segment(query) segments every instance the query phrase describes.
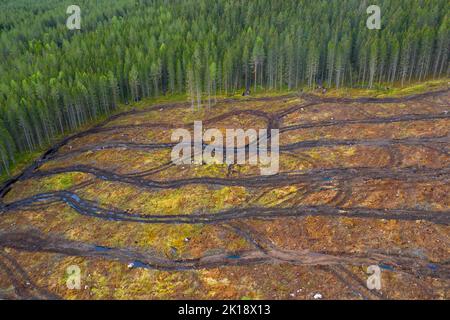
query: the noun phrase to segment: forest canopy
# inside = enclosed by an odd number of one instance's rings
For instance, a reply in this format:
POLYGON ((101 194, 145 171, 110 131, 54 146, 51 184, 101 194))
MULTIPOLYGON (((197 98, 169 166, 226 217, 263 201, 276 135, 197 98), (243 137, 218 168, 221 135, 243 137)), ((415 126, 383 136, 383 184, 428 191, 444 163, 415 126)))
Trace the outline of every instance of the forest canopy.
POLYGON ((192 104, 200 104, 204 97, 231 93, 244 88, 290 90, 322 83, 328 87, 372 87, 379 83, 398 83, 402 85, 411 81, 449 76, 449 2, 445 0, 338 0, 285 0, 281 1, 265 0, 78 0, 82 19, 80 30, 68 30, 66 26, 66 9, 74 1, 48 0, 0 0, 0 157, 1 171, 7 171, 18 154, 35 150, 51 143, 53 139, 112 112, 118 104, 162 95, 187 93, 192 104), (381 30, 368 30, 366 8, 373 3, 381 7, 381 30))

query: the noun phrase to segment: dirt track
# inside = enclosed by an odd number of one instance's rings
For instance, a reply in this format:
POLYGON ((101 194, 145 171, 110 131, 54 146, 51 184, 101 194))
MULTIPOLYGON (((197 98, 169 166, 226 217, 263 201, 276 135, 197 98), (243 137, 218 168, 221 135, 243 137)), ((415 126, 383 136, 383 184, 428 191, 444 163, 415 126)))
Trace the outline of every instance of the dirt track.
MULTIPOLYGON (((188 176, 192 173, 187 169, 187 176, 174 177, 170 174, 162 179, 165 170, 176 169, 169 161, 164 161, 157 166, 127 173, 115 171, 115 166, 104 167, 77 163, 76 157, 104 152, 137 151, 147 153, 169 150, 175 145, 169 141, 146 143, 113 140, 81 144, 73 149, 71 144, 99 133, 120 132, 135 128, 167 130, 181 125, 168 122, 110 125, 113 121, 120 120, 158 110, 162 112, 185 108, 186 104, 172 104, 115 115, 100 125, 65 139, 46 152, 33 164, 0 188, 0 217, 13 219, 25 212, 41 212, 49 220, 52 206, 63 204, 86 218, 118 223, 176 225, 216 225, 229 231, 236 237, 243 239, 250 248, 213 254, 205 254, 192 258, 169 259, 160 255, 145 253, 131 246, 98 250, 95 237, 89 242, 66 239, 63 235, 43 232, 14 221, 15 228, 9 231, 4 222, 0 231, 0 246, 24 252, 45 252, 73 256, 119 261, 126 264, 134 261, 137 268, 164 270, 212 269, 233 266, 284 264, 311 266, 331 266, 327 270, 343 283, 353 282, 352 286, 361 287, 361 281, 344 266, 378 264, 387 266, 396 272, 409 274, 418 279, 425 277, 441 279, 443 287, 447 286, 450 280, 449 256, 439 260, 426 257, 413 257, 406 255, 395 255, 388 252, 344 252, 338 253, 317 252, 309 248, 293 250, 274 245, 250 225, 250 221, 281 223, 284 218, 303 219, 310 217, 333 219, 355 219, 363 224, 366 219, 401 221, 412 224, 411 229, 419 221, 442 226, 447 232, 450 219, 450 207, 447 199, 438 199, 429 208, 368 206, 363 204, 349 206, 348 202, 358 194, 365 184, 389 183, 406 185, 416 198, 420 194, 420 185, 425 184, 430 188, 449 187, 450 167, 444 163, 442 167, 426 164, 396 166, 407 157, 394 148, 407 147, 428 159, 439 156, 448 160, 450 141, 448 126, 445 134, 386 138, 358 139, 321 138, 313 140, 302 140, 285 144, 281 141, 280 151, 288 157, 292 152, 306 163, 314 163, 305 152, 321 148, 335 152, 333 148, 352 147, 372 148, 390 153, 389 166, 370 166, 348 167, 344 164, 333 167, 285 171, 273 176, 261 176, 237 173, 226 177, 216 176, 188 176), (287 204, 264 207, 259 205, 238 206, 211 212, 181 212, 169 215, 164 212, 153 214, 114 207, 113 200, 109 206, 103 206, 93 199, 86 198, 77 191, 95 185, 99 182, 124 184, 147 192, 162 192, 196 186, 240 188, 263 192, 259 197, 272 190, 293 186, 300 186, 291 198, 281 199, 287 204), (86 175, 89 179, 72 189, 19 195, 29 183, 38 183, 43 179, 71 173, 86 175), (318 192, 327 192, 327 187, 337 191, 327 204, 304 202, 318 192), (432 157, 425 153, 432 152, 432 157), (151 177, 158 174, 158 179, 151 177)), ((233 117, 253 116, 264 120, 268 129, 277 128, 286 133, 300 129, 337 128, 353 125, 431 123, 450 120, 450 114, 442 111, 442 103, 435 103, 432 99, 443 99, 448 108, 449 91, 448 89, 409 97, 376 99, 372 98, 326 98, 303 94, 301 102, 276 111, 248 109, 227 111, 204 120, 204 124, 210 126, 233 117), (322 121, 303 121, 297 124, 283 125, 284 118, 299 111, 332 103, 345 105, 384 104, 394 105, 404 103, 423 103, 436 107, 435 113, 405 113, 398 115, 322 121)), ((28 276, 10 255, 4 257, 14 268, 0 259, 0 265, 15 290, 16 297, 33 298, 53 298, 57 295, 36 287, 23 289, 21 284, 28 276)), ((264 99, 249 99, 247 103, 283 103, 294 96, 284 96, 264 99)), ((364 297, 387 298, 368 292, 359 294, 364 297)), ((187 128, 192 127, 192 122, 180 123, 187 128)), ((227 99, 223 104, 236 102, 227 99)), ((443 246, 448 248, 448 241, 443 246)))

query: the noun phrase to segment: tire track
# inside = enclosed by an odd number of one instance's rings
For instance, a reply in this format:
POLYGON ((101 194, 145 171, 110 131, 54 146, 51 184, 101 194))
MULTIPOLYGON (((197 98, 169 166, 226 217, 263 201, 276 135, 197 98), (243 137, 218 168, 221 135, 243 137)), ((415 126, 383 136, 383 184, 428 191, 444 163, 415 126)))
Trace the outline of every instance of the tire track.
POLYGON ((27 230, 23 231, 0 231, 0 246, 30 252, 46 252, 91 258, 101 258, 129 264, 131 262, 133 267, 171 271, 206 269, 228 266, 240 266, 267 263, 275 264, 286 263, 309 266, 322 265, 336 265, 345 264, 352 265, 385 264, 406 272, 448 279, 450 274, 450 267, 447 263, 432 263, 439 267, 439 273, 434 272, 427 267, 431 262, 427 260, 379 254, 353 254, 334 256, 336 255, 318 253, 307 250, 292 250, 274 251, 270 249, 267 254, 259 250, 246 250, 207 255, 196 258, 172 260, 151 253, 138 251, 134 249, 105 247, 78 241, 69 240, 53 235, 44 235, 35 230, 27 230))
POLYGON ((311 183, 361 179, 365 180, 388 179, 401 180, 409 182, 415 182, 431 180, 442 180, 447 181, 450 177, 450 167, 438 169, 430 168, 407 167, 397 169, 364 167, 354 168, 316 169, 306 171, 283 173, 270 176, 249 176, 237 178, 198 177, 174 180, 158 181, 127 175, 123 175, 89 166, 79 165, 62 168, 50 169, 46 171, 40 171, 33 174, 32 178, 40 178, 64 173, 75 172, 90 174, 102 180, 129 184, 137 187, 151 189, 171 189, 191 185, 241 186, 250 188, 259 187, 267 187, 284 186, 297 183, 311 183))
POLYGON ((450 211, 437 211, 406 209, 377 209, 361 207, 347 208, 334 207, 323 205, 312 206, 278 207, 257 207, 235 208, 212 214, 196 213, 189 214, 167 215, 160 214, 156 215, 146 215, 143 213, 130 213, 127 211, 114 208, 104 208, 97 206, 94 202, 80 198, 79 196, 71 192, 63 191, 61 192, 45 193, 4 205, 0 205, 0 215, 7 214, 20 209, 25 209, 31 205, 44 203, 48 201, 60 201, 66 204, 80 214, 91 217, 112 221, 123 221, 139 223, 160 224, 215 224, 238 219, 271 219, 291 217, 301 217, 312 216, 358 218, 397 220, 411 221, 422 220, 444 225, 449 225, 450 221, 450 211))
POLYGON ((22 299, 52 299, 50 300, 60 299, 60 297, 50 292, 45 289, 38 287, 31 279, 27 273, 15 259, 9 255, 3 252, 0 252, 0 267, 7 275, 18 297, 22 299))
POLYGON ((280 133, 294 130, 303 129, 318 128, 334 126, 342 126, 356 124, 383 124, 403 122, 420 121, 428 121, 444 119, 450 119, 450 114, 443 113, 441 114, 407 114, 398 116, 386 117, 378 117, 366 119, 359 119, 337 120, 318 121, 299 124, 286 126, 280 128, 280 133))

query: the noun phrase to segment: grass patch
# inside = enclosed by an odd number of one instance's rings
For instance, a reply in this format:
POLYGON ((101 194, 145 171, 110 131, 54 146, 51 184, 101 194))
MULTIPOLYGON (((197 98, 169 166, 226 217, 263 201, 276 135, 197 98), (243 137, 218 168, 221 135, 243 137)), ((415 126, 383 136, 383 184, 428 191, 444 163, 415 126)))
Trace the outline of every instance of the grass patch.
POLYGON ((77 173, 63 173, 65 174, 61 174, 49 177, 43 179, 44 188, 47 192, 49 191, 53 191, 66 190, 73 186, 75 183, 76 177, 81 174, 77 173))
POLYGON ((377 84, 372 89, 364 88, 348 88, 332 89, 328 90, 326 96, 341 97, 374 97, 378 98, 391 97, 400 97, 410 95, 423 93, 429 91, 433 91, 447 86, 450 80, 448 77, 443 79, 433 80, 417 83, 412 83, 402 87, 400 83, 394 83, 394 85, 389 83, 377 84))

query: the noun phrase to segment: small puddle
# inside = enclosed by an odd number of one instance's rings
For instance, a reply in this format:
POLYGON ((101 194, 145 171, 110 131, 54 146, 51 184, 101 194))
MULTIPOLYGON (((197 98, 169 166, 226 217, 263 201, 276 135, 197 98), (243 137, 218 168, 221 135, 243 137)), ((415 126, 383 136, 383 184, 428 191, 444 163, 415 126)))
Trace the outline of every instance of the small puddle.
POLYGON ((111 248, 103 246, 95 246, 95 251, 100 252, 105 252, 111 250, 111 248))
POLYGON ((440 267, 434 264, 431 263, 426 266, 433 271, 437 271, 439 268, 440 267))
POLYGON ((382 264, 378 266, 380 267, 380 268, 385 270, 394 271, 394 268, 391 266, 382 264))
POLYGON ((81 201, 80 196, 79 198, 76 194, 72 194, 71 197, 73 199, 78 202, 80 202, 81 201))

